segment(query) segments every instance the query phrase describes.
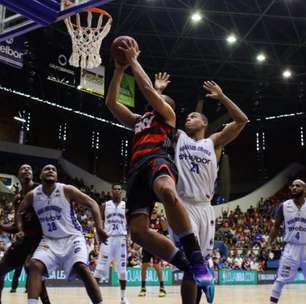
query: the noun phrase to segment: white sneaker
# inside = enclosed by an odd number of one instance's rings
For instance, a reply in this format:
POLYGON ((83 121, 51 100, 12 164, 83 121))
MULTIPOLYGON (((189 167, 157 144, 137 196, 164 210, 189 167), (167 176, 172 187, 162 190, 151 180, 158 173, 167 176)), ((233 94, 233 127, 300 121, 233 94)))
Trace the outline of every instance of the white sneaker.
POLYGON ((129 304, 128 300, 126 298, 122 298, 120 302, 120 304, 129 304))

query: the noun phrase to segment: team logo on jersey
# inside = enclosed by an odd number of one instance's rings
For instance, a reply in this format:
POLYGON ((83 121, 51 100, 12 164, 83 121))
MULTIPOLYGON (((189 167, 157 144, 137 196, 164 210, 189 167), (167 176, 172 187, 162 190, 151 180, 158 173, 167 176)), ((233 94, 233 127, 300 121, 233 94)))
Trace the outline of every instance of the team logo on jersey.
POLYGON ((74 249, 74 252, 75 254, 81 251, 81 247, 78 247, 74 249))
POLYGON ((151 116, 142 118, 139 122, 135 124, 134 131, 135 129, 135 134, 136 134, 142 131, 151 127, 152 122, 154 118, 154 115, 151 116))

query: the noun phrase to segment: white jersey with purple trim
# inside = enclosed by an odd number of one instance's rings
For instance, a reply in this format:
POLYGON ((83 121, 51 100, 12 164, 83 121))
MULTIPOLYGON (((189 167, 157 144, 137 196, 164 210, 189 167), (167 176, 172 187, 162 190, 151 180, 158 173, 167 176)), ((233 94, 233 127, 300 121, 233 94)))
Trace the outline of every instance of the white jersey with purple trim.
POLYGON ((72 203, 69 202, 65 196, 64 191, 64 184, 60 183, 56 183, 54 191, 49 196, 44 193, 42 189, 42 184, 33 190, 33 206, 41 225, 43 233, 43 236, 51 238, 61 238, 68 237, 74 235, 82 235, 82 229, 80 224, 78 221, 74 211, 72 203))
POLYGON ((284 223, 284 242, 293 244, 304 245, 306 244, 306 200, 300 209, 297 207, 292 199, 291 199, 284 202, 282 206, 283 211, 284 223))
POLYGON ((123 200, 119 204, 115 204, 112 200, 110 200, 105 203, 105 213, 104 224, 105 232, 106 232, 108 236, 125 236, 127 235, 127 231, 126 214, 125 216, 126 210, 126 204, 123 200))
POLYGON ((195 203, 199 202, 200 203, 210 202, 214 194, 215 184, 217 177, 218 169, 218 165, 213 143, 210 138, 202 139, 197 141, 188 136, 185 132, 181 131, 176 145, 175 158, 175 162, 178 169, 178 176, 177 191, 181 198, 192 201, 195 203))

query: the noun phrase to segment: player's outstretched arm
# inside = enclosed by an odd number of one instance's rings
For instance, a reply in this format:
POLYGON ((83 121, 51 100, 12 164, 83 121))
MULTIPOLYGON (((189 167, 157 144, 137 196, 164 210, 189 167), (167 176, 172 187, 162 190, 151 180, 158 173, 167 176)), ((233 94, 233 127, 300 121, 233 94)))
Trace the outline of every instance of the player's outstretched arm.
POLYGON ((116 118, 117 119, 122 123, 129 127, 133 127, 136 121, 139 116, 131 111, 125 106, 122 104, 118 102, 120 87, 121 82, 126 66, 121 66, 115 62, 116 66, 112 79, 107 92, 106 103, 106 105, 108 108, 116 118))
POLYGON ((139 53, 133 41, 129 41, 124 48, 120 48, 125 54, 128 61, 130 65, 136 81, 139 88, 146 99, 156 112, 158 112, 165 120, 171 126, 175 127, 176 121, 175 113, 169 104, 165 100, 163 96, 159 94, 156 89, 155 89, 151 80, 137 60, 139 53))
POLYGON ((100 241, 105 242, 107 241, 107 236, 103 229, 102 220, 100 210, 98 205, 97 202, 85 194, 75 187, 71 185, 67 185, 64 187, 64 191, 65 195, 69 201, 73 201, 77 203, 85 206, 91 209, 92 213, 95 223, 96 228, 100 241))
POLYGON ((214 133, 211 137, 214 143, 216 148, 221 147, 229 143, 235 139, 240 133, 248 122, 248 118, 244 112, 229 98, 224 94, 220 86, 213 81, 205 81, 203 87, 209 92, 206 96, 213 99, 217 100, 225 106, 234 122, 232 122, 226 125, 224 129, 220 132, 214 133))

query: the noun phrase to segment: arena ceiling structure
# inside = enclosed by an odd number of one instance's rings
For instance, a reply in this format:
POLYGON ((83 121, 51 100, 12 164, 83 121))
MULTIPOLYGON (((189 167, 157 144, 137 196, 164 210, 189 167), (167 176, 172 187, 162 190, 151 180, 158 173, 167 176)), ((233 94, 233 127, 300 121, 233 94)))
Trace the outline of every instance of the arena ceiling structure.
MULTIPOLYGON (((111 62, 109 50, 111 42, 117 35, 132 35, 139 43, 141 50, 140 61, 150 76, 159 71, 167 71, 171 76, 172 82, 167 93, 177 100, 179 114, 183 114, 193 109, 198 98, 205 95, 201 87, 203 80, 213 80, 219 83, 227 94, 235 100, 247 113, 251 119, 296 113, 302 114, 305 110, 305 86, 306 76, 305 67, 306 45, 306 2, 301 0, 133 0, 113 0, 103 6, 113 17, 112 31, 102 44, 102 56, 105 65, 110 66, 111 62)), ((43 62, 52 50, 71 52, 71 40, 62 22, 34 32, 28 35, 37 42, 33 53, 43 62), (47 43, 42 43, 43 36, 47 43)), ((213 120, 223 115, 225 111, 221 105, 213 101, 205 100, 205 111, 213 120)), ((42 83, 40 87, 44 88, 42 94, 46 99, 52 92, 42 83)), ((40 82, 48 81, 41 77, 40 82)), ((112 72, 108 69, 108 78, 112 72)))

